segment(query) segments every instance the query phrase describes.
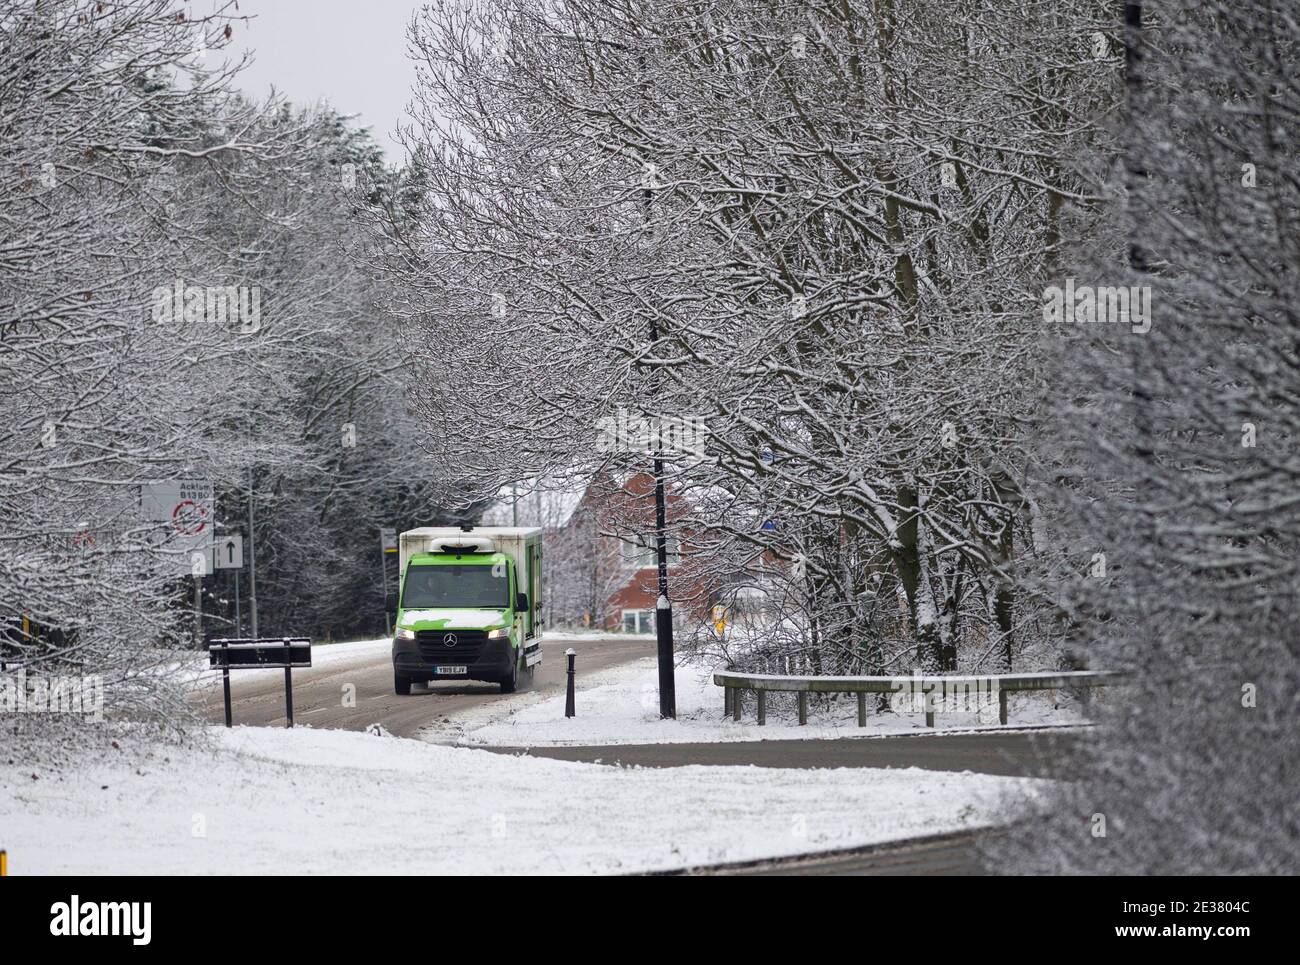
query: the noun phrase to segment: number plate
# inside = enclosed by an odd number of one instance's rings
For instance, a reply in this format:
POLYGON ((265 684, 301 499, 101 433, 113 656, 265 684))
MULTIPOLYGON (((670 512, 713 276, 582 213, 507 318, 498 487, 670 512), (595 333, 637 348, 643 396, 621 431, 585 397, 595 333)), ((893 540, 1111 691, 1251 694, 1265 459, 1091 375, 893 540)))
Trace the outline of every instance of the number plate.
POLYGON ((467 666, 440 666, 436 668, 436 673, 440 675, 464 675, 467 671, 467 666))

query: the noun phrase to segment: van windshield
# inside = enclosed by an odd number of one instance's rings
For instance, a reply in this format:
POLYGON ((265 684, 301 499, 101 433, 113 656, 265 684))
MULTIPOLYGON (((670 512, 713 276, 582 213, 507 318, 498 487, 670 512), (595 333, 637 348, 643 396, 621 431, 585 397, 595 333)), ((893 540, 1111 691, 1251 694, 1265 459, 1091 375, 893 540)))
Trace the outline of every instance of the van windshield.
POLYGON ((444 565, 424 565, 408 567, 402 598, 402 608, 485 608, 504 609, 508 607, 508 579, 504 566, 448 564, 444 565))

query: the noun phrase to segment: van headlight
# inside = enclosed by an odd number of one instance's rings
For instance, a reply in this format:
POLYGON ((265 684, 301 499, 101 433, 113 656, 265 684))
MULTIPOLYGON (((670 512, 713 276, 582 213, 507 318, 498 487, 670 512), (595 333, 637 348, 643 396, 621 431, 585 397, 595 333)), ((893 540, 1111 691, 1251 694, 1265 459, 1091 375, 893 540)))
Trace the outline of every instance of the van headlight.
POLYGON ((489 640, 504 639, 509 639, 510 629, 509 625, 488 631, 487 637, 489 640))
POLYGON ((394 637, 398 640, 402 640, 411 641, 416 639, 416 634, 414 630, 407 628, 398 628, 394 637))

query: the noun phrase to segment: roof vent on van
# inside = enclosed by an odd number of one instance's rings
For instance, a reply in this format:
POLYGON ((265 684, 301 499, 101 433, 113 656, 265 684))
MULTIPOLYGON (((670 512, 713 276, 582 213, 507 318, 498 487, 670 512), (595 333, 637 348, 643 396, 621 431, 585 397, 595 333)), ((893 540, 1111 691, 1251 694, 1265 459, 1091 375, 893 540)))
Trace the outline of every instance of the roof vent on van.
POLYGON ((492 539, 485 537, 452 537, 432 540, 432 551, 436 553, 491 553, 497 551, 492 539))

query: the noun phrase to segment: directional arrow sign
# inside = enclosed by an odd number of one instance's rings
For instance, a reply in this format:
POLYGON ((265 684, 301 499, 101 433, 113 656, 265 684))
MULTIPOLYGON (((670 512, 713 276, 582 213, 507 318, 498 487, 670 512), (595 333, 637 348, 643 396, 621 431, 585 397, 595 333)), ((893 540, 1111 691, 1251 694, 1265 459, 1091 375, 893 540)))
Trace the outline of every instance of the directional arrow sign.
POLYGON ((216 569, 243 569, 242 535, 224 535, 216 537, 213 550, 214 554, 214 564, 216 569))

